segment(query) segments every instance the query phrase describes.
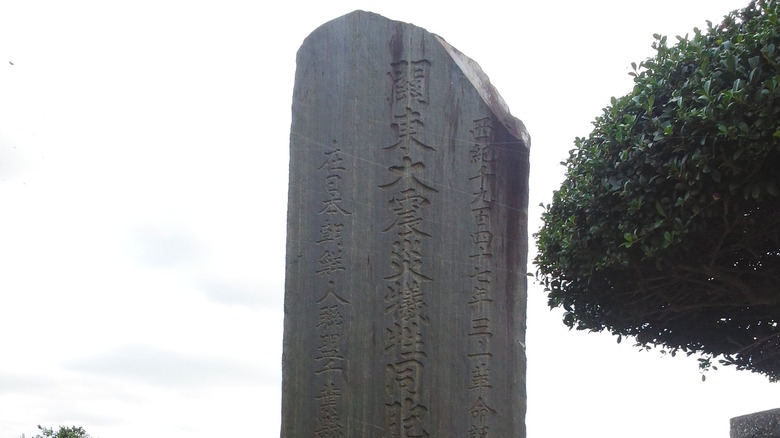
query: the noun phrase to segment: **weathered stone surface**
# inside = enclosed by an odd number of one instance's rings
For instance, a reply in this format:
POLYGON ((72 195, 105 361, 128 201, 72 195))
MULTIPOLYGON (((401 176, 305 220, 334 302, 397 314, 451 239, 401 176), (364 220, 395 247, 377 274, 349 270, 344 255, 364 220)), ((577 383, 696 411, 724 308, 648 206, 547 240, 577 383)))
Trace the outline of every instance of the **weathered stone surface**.
POLYGON ((420 28, 358 10, 321 26, 307 38, 298 52, 291 135, 285 309, 282 437, 457 437, 508 438, 525 436, 525 351, 528 174, 530 138, 521 122, 515 119, 478 65, 436 36, 420 28))
POLYGON ((731 419, 730 438, 780 438, 780 409, 774 409, 736 417, 731 419))

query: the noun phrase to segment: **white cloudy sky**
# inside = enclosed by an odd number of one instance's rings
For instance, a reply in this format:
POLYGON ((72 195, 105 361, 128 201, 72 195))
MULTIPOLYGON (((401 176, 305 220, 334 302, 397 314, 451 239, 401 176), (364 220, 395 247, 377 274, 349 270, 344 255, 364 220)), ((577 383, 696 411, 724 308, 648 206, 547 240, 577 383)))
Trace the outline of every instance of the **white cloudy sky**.
MULTIPOLYGON (((531 231, 538 229, 539 202, 549 202, 574 137, 588 135, 590 123, 612 97, 630 91, 629 64, 651 55, 652 33, 683 34, 746 4, 748 0, 560 1, 335 2, 183 1, 169 0, 89 1, 1 0, 0 5, 0 438, 34 435, 35 426, 80 425, 99 438, 161 437, 278 436, 280 421, 285 219, 290 113, 296 49, 319 24, 359 8, 425 27, 479 62, 516 116, 524 121, 532 136, 531 231)), ((541 287, 531 285, 528 314, 528 433, 530 437, 728 437, 728 418, 780 406, 780 388, 755 375, 722 369, 701 382, 695 358, 661 358, 659 352, 641 353, 607 335, 569 332, 560 322, 560 312, 548 312, 541 287)))

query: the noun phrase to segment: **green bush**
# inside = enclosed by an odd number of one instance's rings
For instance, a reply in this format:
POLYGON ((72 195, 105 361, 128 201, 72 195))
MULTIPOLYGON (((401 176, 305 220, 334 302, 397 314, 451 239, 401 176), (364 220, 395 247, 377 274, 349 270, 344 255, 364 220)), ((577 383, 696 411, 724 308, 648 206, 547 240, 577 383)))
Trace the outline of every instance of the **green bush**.
POLYGON ((543 212, 543 226, 537 234, 537 278, 546 288, 550 306, 565 308, 564 321, 570 328, 596 331, 607 330, 621 337, 632 336, 643 349, 658 344, 671 352, 700 353, 705 369, 713 357, 721 356, 721 362, 767 375, 772 381, 780 378, 780 130, 780 28, 778 0, 755 1, 743 10, 732 12, 717 26, 709 22, 706 32, 695 28, 693 37, 680 38, 670 47, 665 36, 654 35, 656 55, 633 67, 634 91, 613 101, 596 120, 588 138, 578 138, 565 164, 567 178, 543 212))

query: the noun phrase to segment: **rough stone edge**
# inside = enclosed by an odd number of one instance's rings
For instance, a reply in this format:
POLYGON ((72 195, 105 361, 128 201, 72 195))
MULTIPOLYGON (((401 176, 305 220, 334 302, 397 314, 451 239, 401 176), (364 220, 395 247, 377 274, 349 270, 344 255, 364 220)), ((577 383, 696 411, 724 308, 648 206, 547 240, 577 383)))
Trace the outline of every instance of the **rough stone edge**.
POLYGON ((345 19, 350 16, 363 14, 380 17, 386 20, 408 26, 420 28, 435 37, 476 89, 482 98, 512 135, 521 140, 528 150, 531 146, 531 137, 522 121, 512 115, 506 103, 477 62, 467 56, 451 45, 442 37, 414 24, 391 19, 377 13, 360 9, 348 13, 324 23, 311 32, 303 41, 301 49, 310 37, 333 22, 345 19))
POLYGON ((433 34, 440 43, 463 72, 468 79, 477 90, 482 98, 510 132, 515 137, 522 140, 526 148, 530 149, 531 143, 531 139, 529 134, 523 123, 517 118, 511 115, 509 108, 500 94, 490 82, 489 78, 484 72, 477 62, 467 56, 451 45, 440 36, 433 34))
POLYGON ((730 418, 730 438, 771 438, 780 437, 780 408, 743 415, 736 417, 730 418))

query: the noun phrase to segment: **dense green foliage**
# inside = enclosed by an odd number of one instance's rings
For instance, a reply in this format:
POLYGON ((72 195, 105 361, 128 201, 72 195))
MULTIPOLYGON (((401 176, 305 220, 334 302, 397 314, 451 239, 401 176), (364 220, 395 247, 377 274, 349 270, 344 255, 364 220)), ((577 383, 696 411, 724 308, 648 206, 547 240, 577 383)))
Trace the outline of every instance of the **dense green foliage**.
POLYGON ((59 430, 55 431, 51 428, 45 428, 39 425, 38 424, 38 429, 42 432, 32 438, 92 438, 82 427, 78 427, 74 426, 68 427, 60 426, 59 430))
POLYGON ((703 365, 720 355, 721 362, 767 375, 772 381, 780 378, 780 140, 780 24, 778 0, 756 1, 744 9, 730 13, 720 25, 712 25, 668 47, 666 37, 655 35, 655 55, 634 67, 634 91, 612 102, 596 120, 589 138, 579 138, 566 163, 566 179, 543 214, 544 227, 537 233, 537 279, 545 285, 551 307, 565 308, 564 321, 569 327, 592 331, 609 330, 619 337, 632 336, 644 349, 656 344, 672 352, 701 353, 703 365))

